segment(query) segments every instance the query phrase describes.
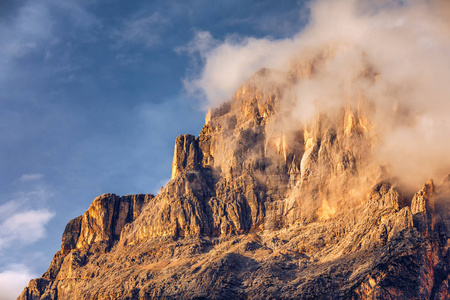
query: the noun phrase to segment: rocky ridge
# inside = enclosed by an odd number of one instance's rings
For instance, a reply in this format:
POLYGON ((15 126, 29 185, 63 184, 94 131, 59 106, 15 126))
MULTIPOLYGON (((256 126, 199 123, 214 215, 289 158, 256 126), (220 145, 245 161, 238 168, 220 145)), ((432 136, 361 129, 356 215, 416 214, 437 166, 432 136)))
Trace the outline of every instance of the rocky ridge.
MULTIPOLYGON (((412 197, 405 197, 385 169, 373 163, 372 157, 377 135, 371 120, 371 103, 367 99, 334 111, 324 112, 307 124, 285 125, 290 86, 313 74, 321 57, 295 65, 288 73, 280 75, 265 69, 261 70, 245 83, 228 102, 208 112, 204 126, 198 137, 187 135, 176 138, 171 180, 158 195, 119 196, 106 194, 96 198, 85 214, 69 222, 63 234, 61 250, 56 254, 48 270, 41 278, 32 280, 18 299, 266 299, 449 299, 450 182, 448 178, 438 185, 430 181, 412 197)), ((365 80, 372 82, 376 74, 364 72, 365 80)))

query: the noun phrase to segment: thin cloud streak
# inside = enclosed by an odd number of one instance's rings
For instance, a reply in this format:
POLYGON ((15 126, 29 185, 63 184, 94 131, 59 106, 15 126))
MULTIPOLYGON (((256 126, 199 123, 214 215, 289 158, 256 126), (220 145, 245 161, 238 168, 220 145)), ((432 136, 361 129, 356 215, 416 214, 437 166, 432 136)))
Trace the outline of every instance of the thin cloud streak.
POLYGON ((170 24, 170 20, 159 13, 156 12, 148 16, 137 16, 123 23, 120 28, 113 31, 112 36, 116 41, 117 45, 122 46, 126 46, 130 44, 144 45, 146 48, 150 48, 160 43, 163 35, 163 29, 170 24))
POLYGON ((43 179, 44 175, 40 173, 28 173, 30 174, 25 174, 20 177, 19 180, 19 181, 24 182, 30 181, 34 181, 43 179))

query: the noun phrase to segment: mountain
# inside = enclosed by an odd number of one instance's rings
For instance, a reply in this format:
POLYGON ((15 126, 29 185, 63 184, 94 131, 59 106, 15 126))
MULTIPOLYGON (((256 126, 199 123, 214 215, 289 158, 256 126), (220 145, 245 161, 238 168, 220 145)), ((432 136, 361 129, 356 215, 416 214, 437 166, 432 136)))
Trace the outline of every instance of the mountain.
MULTIPOLYGON (((358 90, 347 102, 331 107, 322 107, 310 118, 296 117, 293 102, 297 97, 295 93, 297 84, 315 76, 328 56, 318 55, 309 59, 293 62, 286 72, 262 69, 245 82, 230 100, 209 111, 199 137, 187 135, 176 137, 171 181, 156 195, 135 195, 119 197, 113 194, 105 194, 96 198, 85 213, 69 222, 63 233, 61 250, 56 253, 47 271, 40 278, 31 280, 18 299, 344 299, 449 299, 450 176, 437 185, 431 179, 414 193, 407 188, 380 163, 376 155, 381 139, 376 113, 378 103, 358 90)), ((368 86, 377 84, 379 75, 368 63, 354 77, 368 86)), ((403 110, 397 107, 389 116, 398 121, 403 110)))

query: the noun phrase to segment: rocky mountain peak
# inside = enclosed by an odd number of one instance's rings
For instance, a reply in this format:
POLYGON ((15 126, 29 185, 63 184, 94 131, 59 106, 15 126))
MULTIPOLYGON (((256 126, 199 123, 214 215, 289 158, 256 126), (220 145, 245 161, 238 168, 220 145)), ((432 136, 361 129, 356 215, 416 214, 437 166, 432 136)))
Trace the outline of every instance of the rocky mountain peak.
MULTIPOLYGON (((430 181, 408 201, 384 167, 374 162, 373 153, 378 137, 375 126, 371 119, 372 103, 362 98, 345 106, 322 111, 307 121, 292 118, 290 102, 295 84, 315 75, 326 54, 297 64, 284 74, 263 68, 240 87, 230 100, 209 111, 199 136, 181 135, 175 141, 171 180, 158 195, 136 195, 119 197, 113 194, 105 194, 96 198, 85 213, 69 222, 63 234, 61 251, 57 252, 47 272, 39 279, 32 280, 19 299, 97 299, 104 298, 137 299, 165 298, 258 299, 264 298, 297 299, 329 298, 338 299, 372 299, 417 298, 447 299, 449 292, 449 246, 450 226, 448 210, 437 210, 450 197, 445 184, 437 187, 430 181)), ((358 76, 373 82, 377 74, 367 66, 358 76)))

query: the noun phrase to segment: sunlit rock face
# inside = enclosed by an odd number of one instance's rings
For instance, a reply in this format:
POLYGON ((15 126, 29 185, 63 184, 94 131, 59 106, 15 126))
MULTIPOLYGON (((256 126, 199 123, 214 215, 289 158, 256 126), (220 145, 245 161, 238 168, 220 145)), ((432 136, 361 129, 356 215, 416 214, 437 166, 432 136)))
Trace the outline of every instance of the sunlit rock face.
MULTIPOLYGON (((377 164, 372 155, 380 138, 372 119, 373 103, 363 97, 349 105, 320 111, 313 119, 296 121, 290 113, 290 90, 297 82, 314 75, 318 58, 294 66, 286 73, 280 74, 263 69, 242 85, 233 97, 218 108, 209 111, 203 128, 198 137, 187 135, 176 138, 171 180, 158 195, 119 196, 106 194, 96 198, 85 214, 69 222, 63 235, 61 251, 57 252, 48 270, 41 278, 32 280, 19 299, 246 299, 448 299, 449 292, 450 180, 436 186, 431 180, 413 196, 398 187, 386 168, 377 164)), ((367 82, 375 82, 376 73, 360 72, 367 82)))

